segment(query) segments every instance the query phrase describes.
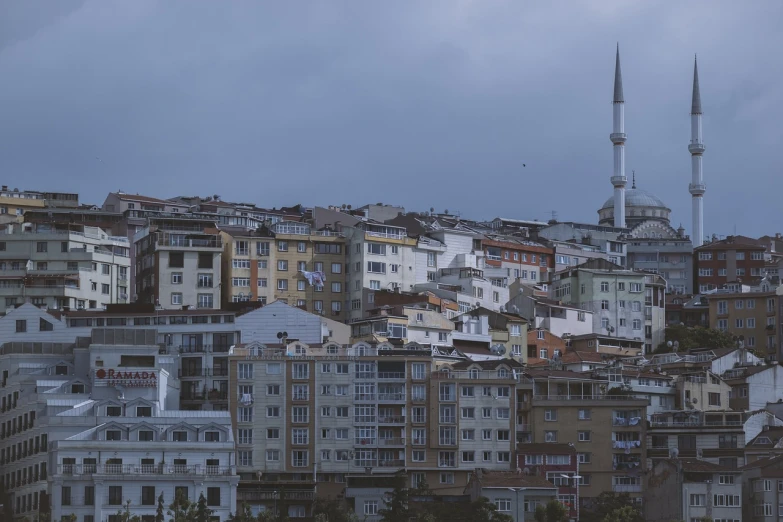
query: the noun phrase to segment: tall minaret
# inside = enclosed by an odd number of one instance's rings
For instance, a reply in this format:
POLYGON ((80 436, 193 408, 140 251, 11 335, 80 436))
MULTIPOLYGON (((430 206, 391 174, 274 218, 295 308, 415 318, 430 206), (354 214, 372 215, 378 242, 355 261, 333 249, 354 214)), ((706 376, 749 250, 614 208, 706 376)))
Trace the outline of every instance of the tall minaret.
POLYGON ((692 243, 694 247, 702 246, 704 240, 703 217, 703 196, 707 188, 703 182, 702 163, 702 156, 705 149, 702 139, 702 112, 698 74, 697 63, 695 58, 694 63, 694 72, 691 117, 691 137, 688 149, 692 157, 692 181, 689 185, 689 191, 692 196, 692 243))
POLYGON ((624 101, 621 68, 618 43, 616 58, 613 104, 613 132, 609 135, 614 147, 614 168, 611 182, 614 188, 614 226, 624 228, 625 224, 625 188, 627 181, 625 174, 625 154, 624 145, 626 138, 624 127, 624 101))

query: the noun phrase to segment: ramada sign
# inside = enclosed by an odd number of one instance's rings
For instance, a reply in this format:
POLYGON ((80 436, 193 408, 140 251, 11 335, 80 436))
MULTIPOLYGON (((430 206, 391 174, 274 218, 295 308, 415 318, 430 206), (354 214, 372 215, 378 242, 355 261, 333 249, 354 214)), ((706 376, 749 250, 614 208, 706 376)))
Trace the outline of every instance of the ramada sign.
POLYGON ((95 375, 97 380, 96 384, 102 384, 106 386, 120 386, 129 387, 156 388, 158 380, 156 372, 152 371, 127 370, 115 369, 105 369, 101 368, 96 370, 95 375))

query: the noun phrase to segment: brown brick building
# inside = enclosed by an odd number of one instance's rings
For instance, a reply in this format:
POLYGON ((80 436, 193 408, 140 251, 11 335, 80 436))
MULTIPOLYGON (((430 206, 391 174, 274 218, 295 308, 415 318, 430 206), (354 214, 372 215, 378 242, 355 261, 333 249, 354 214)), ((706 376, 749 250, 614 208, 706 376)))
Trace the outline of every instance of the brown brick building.
POLYGON ((739 284, 757 284, 764 275, 764 269, 765 265, 764 256, 766 248, 763 243, 758 240, 743 236, 729 236, 725 239, 708 243, 694 250, 694 291, 700 293, 734 283, 739 284))

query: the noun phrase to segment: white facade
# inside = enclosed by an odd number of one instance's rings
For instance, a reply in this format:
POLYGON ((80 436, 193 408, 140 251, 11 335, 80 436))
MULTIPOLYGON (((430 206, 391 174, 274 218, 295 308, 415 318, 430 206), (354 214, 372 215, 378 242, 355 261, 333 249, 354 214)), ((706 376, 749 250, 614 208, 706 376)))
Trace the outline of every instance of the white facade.
POLYGON ((702 113, 697 64, 694 59, 694 72, 691 117, 691 138, 688 148, 691 155, 692 166, 692 181, 688 188, 692 196, 692 202, 693 244, 694 248, 702 246, 704 240, 703 207, 703 196, 706 191, 706 186, 703 181, 702 160, 703 154, 706 148, 703 143, 702 130, 702 113))
POLYGON ((619 44, 618 46, 616 60, 615 78, 613 104, 613 130, 610 136, 613 145, 614 167, 611 182, 614 188, 614 227, 625 228, 625 188, 627 181, 625 173, 625 150, 624 145, 626 138, 624 123, 624 101, 619 52, 619 44))
POLYGON ((16 224, 6 226, 0 236, 0 274, 3 278, 0 285, 0 312, 12 310, 15 306, 27 302, 52 309, 69 308, 101 308, 108 304, 126 302, 129 298, 129 242, 123 237, 109 236, 98 228, 84 227, 83 231, 59 231, 43 225, 16 224))
POLYGON ((236 326, 241 334, 241 339, 243 343, 253 342, 267 344, 276 344, 282 342, 277 333, 287 332, 289 338, 294 339, 306 344, 321 344, 327 341, 331 341, 347 345, 350 338, 351 327, 347 325, 302 310, 279 301, 276 301, 263 307, 242 315, 236 318, 236 326))
POLYGON ((441 313, 434 310, 429 310, 421 308, 409 307, 404 307, 404 314, 408 317, 407 340, 408 343, 417 343, 423 346, 431 345, 442 346, 451 346, 454 324, 441 313))

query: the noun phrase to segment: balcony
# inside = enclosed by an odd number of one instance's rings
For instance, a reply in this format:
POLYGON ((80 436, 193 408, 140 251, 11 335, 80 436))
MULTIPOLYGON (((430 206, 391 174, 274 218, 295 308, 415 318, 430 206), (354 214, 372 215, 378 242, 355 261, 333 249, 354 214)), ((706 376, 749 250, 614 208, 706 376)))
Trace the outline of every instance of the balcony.
POLYGON ((377 377, 377 373, 373 371, 369 372, 359 371, 357 371, 355 375, 357 379, 376 379, 377 377))
POLYGON ((367 468, 368 467, 376 467, 377 465, 377 461, 373 459, 358 459, 353 462, 355 466, 367 468))
POLYGON ((197 377, 195 378, 203 377, 207 377, 211 376, 211 369, 207 368, 183 368, 178 370, 178 375, 180 378, 184 378, 197 377))
MULTIPOLYGON (((237 500, 247 502, 254 501, 281 500, 281 495, 280 491, 259 491, 237 490, 237 500)), ((302 501, 312 501, 315 497, 314 492, 308 491, 285 490, 283 494, 285 500, 302 501)))
POLYGON ((380 468, 381 467, 403 467, 405 463, 404 460, 398 459, 391 459, 389 460, 379 460, 378 464, 380 468))
POLYGON ((405 439, 400 437, 393 437, 391 438, 380 438, 380 445, 385 446, 405 446, 405 439))
POLYGON ((414 403, 422 403, 426 402, 426 396, 417 395, 413 395, 415 396, 412 396, 411 401, 414 403))
POLYGON ((292 396, 292 400, 295 401, 301 402, 305 401, 309 401, 309 394, 307 393, 294 393, 292 396))
POLYGON ((177 350, 180 354, 189 353, 228 353, 230 349, 230 345, 217 345, 200 344, 196 345, 183 345, 177 346, 177 350))
POLYGON ((222 476, 236 474, 235 466, 168 465, 158 464, 153 465, 113 464, 96 465, 92 464, 64 464, 58 465, 58 473, 66 475, 164 475, 222 476))
POLYGON ((457 446, 457 442, 456 438, 441 438, 439 441, 439 445, 442 446, 457 446))
POLYGON ((398 402, 405 401, 405 396, 406 396, 404 392, 398 392, 394 393, 378 393, 378 402, 398 402))
POLYGON ((406 420, 404 416, 378 416, 378 424, 405 424, 406 420))
POLYGON ((354 394, 354 400, 357 401, 375 401, 376 399, 376 394, 372 393, 365 393, 361 394, 354 394))
POLYGON ((456 417, 454 416, 441 416, 439 420, 441 424, 456 424, 456 417))
POLYGON ((616 484, 612 486, 612 491, 618 493, 642 493, 642 484, 628 485, 624 485, 616 484))
POLYGON ((375 423, 376 421, 376 416, 374 415, 357 415, 354 417, 356 425, 357 424, 362 424, 375 423))
POLYGON ((355 440, 355 445, 358 446, 377 446, 377 439, 374 437, 366 437, 362 438, 358 436, 355 440))
POLYGON ((218 237, 206 238, 186 238, 178 237, 164 236, 158 238, 156 244, 161 247, 196 249, 223 249, 223 244, 222 239, 218 237))
POLYGON ((228 401, 228 392, 218 391, 213 392, 211 391, 206 393, 193 393, 183 392, 181 396, 181 400, 186 401, 202 402, 207 401, 228 401))
POLYGON ((377 376, 378 380, 405 380, 406 377, 405 372, 378 372, 377 376))

